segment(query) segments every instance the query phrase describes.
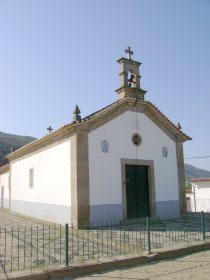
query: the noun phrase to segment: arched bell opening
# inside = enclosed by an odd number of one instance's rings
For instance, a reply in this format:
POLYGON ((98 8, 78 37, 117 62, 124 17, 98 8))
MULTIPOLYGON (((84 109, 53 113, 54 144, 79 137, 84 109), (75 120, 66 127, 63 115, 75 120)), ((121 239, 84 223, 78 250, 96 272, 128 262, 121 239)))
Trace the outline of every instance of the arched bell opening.
POLYGON ((136 75, 133 73, 128 71, 128 86, 132 88, 136 88, 137 86, 136 80, 137 82, 136 75))

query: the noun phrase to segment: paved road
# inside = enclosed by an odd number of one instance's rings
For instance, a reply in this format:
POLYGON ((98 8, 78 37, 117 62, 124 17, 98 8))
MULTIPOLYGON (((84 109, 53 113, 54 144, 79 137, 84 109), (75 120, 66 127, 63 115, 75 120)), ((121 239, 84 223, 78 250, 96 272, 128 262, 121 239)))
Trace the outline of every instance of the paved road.
POLYGON ((134 280, 169 280, 173 279, 182 280, 190 279, 203 280, 210 280, 210 251, 202 251, 204 252, 195 253, 187 256, 169 260, 165 261, 155 262, 149 264, 143 265, 111 271, 103 273, 92 274, 88 276, 76 277, 72 277, 58 278, 53 280, 69 280, 73 279, 82 280, 92 280, 96 279, 101 280, 116 280, 120 279, 125 280, 125 279, 134 280))

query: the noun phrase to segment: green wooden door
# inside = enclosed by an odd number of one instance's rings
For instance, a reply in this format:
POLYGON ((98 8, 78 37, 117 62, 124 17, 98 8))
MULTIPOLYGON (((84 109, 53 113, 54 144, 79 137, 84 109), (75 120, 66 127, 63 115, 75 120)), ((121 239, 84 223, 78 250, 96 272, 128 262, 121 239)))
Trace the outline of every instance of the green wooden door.
POLYGON ((127 218, 130 219, 150 216, 149 205, 149 196, 148 175, 148 167, 146 166, 128 165, 126 165, 126 186, 127 208, 127 218))

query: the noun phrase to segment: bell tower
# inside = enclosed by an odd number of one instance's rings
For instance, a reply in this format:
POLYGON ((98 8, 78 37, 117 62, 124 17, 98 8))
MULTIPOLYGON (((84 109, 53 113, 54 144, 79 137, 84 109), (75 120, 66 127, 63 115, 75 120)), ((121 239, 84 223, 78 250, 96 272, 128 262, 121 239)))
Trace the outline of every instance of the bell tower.
POLYGON ((127 97, 131 97, 137 99, 144 100, 144 96, 147 91, 144 91, 140 86, 140 79, 141 77, 139 73, 139 68, 141 64, 140 62, 136 61, 134 61, 131 57, 133 54, 133 52, 129 46, 126 50, 125 48, 125 53, 127 53, 128 57, 126 58, 122 57, 117 61, 120 65, 120 87, 115 91, 118 95, 119 99, 121 99, 127 97))

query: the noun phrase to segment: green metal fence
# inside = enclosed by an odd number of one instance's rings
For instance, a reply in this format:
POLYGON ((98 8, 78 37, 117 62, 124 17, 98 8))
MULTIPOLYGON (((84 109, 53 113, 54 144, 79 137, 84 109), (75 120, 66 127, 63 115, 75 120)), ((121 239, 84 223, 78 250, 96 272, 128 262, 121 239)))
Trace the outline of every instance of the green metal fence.
POLYGON ((65 226, 58 225, 22 227, 20 228, 0 228, 0 260, 4 271, 11 271, 32 269, 49 266, 68 266, 73 263, 94 259, 100 259, 120 255, 127 255, 156 252, 161 248, 193 241, 204 241, 210 237, 210 215, 202 213, 196 214, 192 214, 181 218, 157 219, 146 218, 117 224, 107 223, 79 229, 74 226, 65 225, 65 226))

